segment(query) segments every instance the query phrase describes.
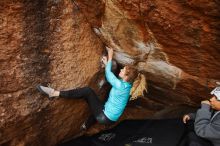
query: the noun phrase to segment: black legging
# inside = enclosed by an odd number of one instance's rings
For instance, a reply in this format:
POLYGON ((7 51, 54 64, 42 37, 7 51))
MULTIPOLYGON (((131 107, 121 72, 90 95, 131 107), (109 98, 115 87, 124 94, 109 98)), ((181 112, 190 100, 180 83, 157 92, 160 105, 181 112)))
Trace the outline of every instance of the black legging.
MULTIPOLYGON (((104 107, 104 103, 101 102, 101 101, 93 90, 89 87, 84 87, 82 88, 78 88, 66 91, 60 91, 60 97, 68 98, 72 99, 76 99, 85 98, 92 111, 92 113, 95 117, 95 118, 99 123, 104 124, 110 124, 114 123, 114 122, 107 118, 103 111, 104 107)), ((86 122, 90 122, 86 124, 90 126, 92 124, 92 120, 91 118, 86 122)))

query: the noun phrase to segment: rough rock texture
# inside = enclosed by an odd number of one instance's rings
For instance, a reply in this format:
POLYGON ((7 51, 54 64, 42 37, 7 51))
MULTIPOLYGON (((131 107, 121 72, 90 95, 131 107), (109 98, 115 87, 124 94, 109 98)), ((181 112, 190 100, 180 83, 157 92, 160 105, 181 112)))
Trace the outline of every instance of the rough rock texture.
MULTIPOLYGON (((85 100, 70 100, 60 99, 51 101, 36 91, 35 86, 40 83, 50 83, 52 87, 60 90, 89 85, 95 89, 103 100, 106 90, 100 90, 98 84, 103 78, 103 72, 99 64, 105 43, 115 48, 115 59, 120 65, 133 64, 146 75, 149 85, 146 97, 130 103, 121 119, 130 118, 163 118, 179 116, 191 108, 199 106, 200 101, 207 98, 211 89, 215 86, 215 82, 220 80, 220 35, 220 3, 216 0, 168 0, 164 1, 158 0, 141 1, 137 0, 65 0, 0 0, 0 144, 5 146, 54 145, 60 142, 81 134, 79 127, 90 113, 85 100)), ((94 133, 106 127, 97 124, 87 133, 94 133)), ((103 89, 108 89, 107 85, 103 89)))

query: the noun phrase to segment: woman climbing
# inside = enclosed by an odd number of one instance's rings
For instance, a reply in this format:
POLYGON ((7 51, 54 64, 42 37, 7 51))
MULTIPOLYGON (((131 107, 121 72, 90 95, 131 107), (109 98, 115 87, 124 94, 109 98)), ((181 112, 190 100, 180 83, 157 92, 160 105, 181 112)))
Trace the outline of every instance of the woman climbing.
POLYGON ((107 80, 111 85, 112 87, 109 94, 108 100, 104 103, 99 99, 94 91, 90 87, 86 87, 78 88, 66 91, 58 91, 51 88, 40 85, 36 87, 40 92, 49 96, 49 98, 59 97, 75 99, 81 98, 85 98, 92 111, 93 119, 91 117, 80 127, 83 129, 87 129, 93 124, 95 119, 101 124, 112 124, 117 121, 122 114, 124 110, 131 95, 131 99, 134 99, 143 94, 143 91, 146 90, 146 81, 144 75, 140 74, 136 69, 130 66, 126 66, 121 70, 119 74, 119 79, 111 72, 113 53, 113 49, 107 47, 108 59, 106 55, 101 59, 105 66, 105 75, 107 80))

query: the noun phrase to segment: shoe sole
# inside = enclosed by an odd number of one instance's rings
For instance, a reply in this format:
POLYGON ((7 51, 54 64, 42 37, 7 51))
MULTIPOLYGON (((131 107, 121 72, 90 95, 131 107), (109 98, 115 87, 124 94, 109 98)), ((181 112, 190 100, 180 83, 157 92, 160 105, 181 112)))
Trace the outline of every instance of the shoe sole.
POLYGON ((45 92, 42 90, 40 86, 43 86, 41 85, 37 85, 37 87, 35 88, 39 89, 37 90, 41 92, 40 93, 44 94, 42 95, 47 95, 48 99, 51 100, 54 98, 57 98, 55 97, 49 97, 49 95, 45 92))
POLYGON ((47 93, 42 90, 40 86, 42 85, 37 85, 37 87, 36 87, 40 92, 41 93, 45 95, 49 96, 47 93))
POLYGON ((49 96, 47 93, 42 90, 40 86, 42 85, 37 85, 37 87, 35 88, 39 89, 37 90, 41 92, 40 93, 44 94, 42 95, 47 95, 48 99, 51 100, 53 99, 50 97, 49 96))

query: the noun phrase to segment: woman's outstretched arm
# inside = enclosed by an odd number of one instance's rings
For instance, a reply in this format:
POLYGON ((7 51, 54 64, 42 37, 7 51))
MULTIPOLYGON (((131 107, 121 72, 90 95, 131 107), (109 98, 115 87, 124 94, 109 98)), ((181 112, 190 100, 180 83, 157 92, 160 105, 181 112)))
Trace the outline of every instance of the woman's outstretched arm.
POLYGON ((108 48, 107 46, 108 56, 108 60, 107 57, 103 57, 103 62, 105 65, 105 75, 108 82, 114 87, 119 89, 123 87, 123 85, 121 81, 117 78, 111 70, 112 66, 113 50, 112 48, 108 48))

